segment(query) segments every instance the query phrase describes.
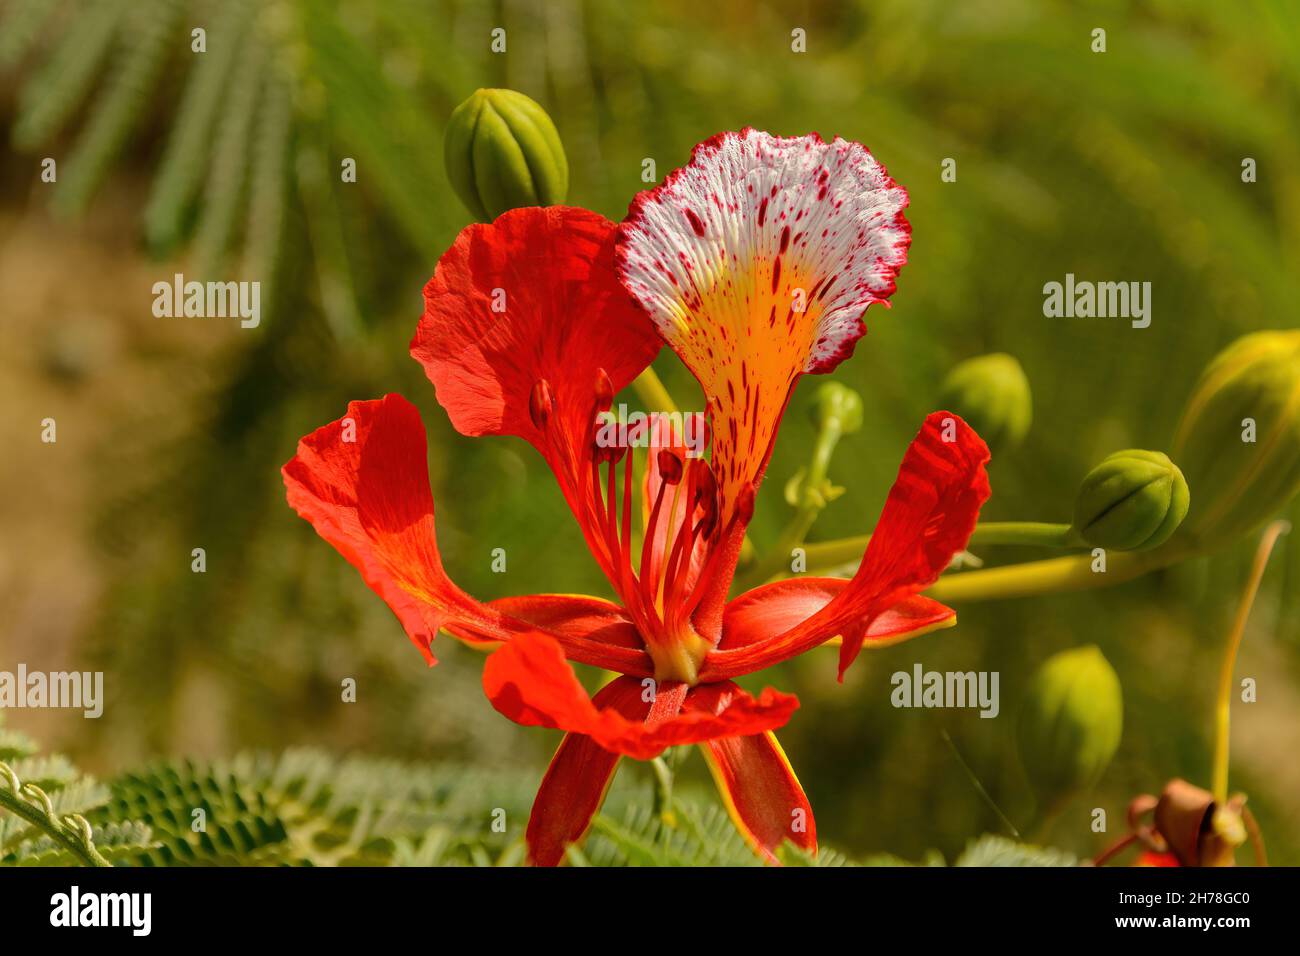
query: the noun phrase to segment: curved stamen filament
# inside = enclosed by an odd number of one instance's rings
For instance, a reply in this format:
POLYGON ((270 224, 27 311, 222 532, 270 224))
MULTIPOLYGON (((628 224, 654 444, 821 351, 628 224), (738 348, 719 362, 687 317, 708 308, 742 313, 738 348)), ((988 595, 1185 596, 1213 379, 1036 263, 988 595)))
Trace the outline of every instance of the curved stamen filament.
MULTIPOLYGON (((700 524, 692 521, 696 505, 696 495, 699 485, 700 468, 692 465, 689 476, 687 502, 682 514, 681 522, 670 531, 673 536, 673 544, 664 564, 660 583, 661 603, 666 608, 674 607, 679 599, 685 580, 689 575, 689 570, 693 555, 695 540, 700 524), (682 571, 683 560, 686 570, 682 571)), ((675 521, 677 500, 675 496, 673 515, 675 521)))
MULTIPOLYGON (((724 529, 711 531, 716 537, 688 598, 680 607, 680 620, 685 621, 691 618, 705 597, 713 590, 730 587, 730 578, 724 582, 714 580, 723 562, 736 559, 731 545, 732 539, 738 534, 743 537, 745 529, 753 515, 753 486, 749 485, 731 511, 731 516, 724 529)), ((706 520, 712 520, 706 512, 706 520)))
POLYGON ((671 581, 669 589, 664 598, 665 606, 676 607, 680 605, 690 577, 690 571, 697 541, 706 523, 705 519, 692 523, 688 517, 684 522, 683 527, 673 551, 675 562, 666 573, 665 577, 671 581))
POLYGON ((682 485, 680 481, 674 487, 671 503, 667 515, 667 524, 664 540, 665 546, 659 553, 660 563, 650 583, 654 590, 654 603, 662 612, 664 605, 666 585, 681 536, 681 527, 689 522, 689 517, 684 515, 682 521, 682 525, 678 525, 678 506, 681 499, 682 485))

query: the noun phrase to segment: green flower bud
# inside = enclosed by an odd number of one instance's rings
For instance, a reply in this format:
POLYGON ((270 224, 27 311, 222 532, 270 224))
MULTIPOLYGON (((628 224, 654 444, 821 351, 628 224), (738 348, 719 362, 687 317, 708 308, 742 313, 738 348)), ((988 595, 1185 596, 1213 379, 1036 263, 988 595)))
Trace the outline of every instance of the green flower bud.
POLYGON ((852 434, 861 428, 863 421, 863 403, 859 393, 837 382, 830 381, 821 385, 815 394, 815 400, 810 412, 810 416, 814 425, 820 429, 833 420, 837 423, 841 434, 852 434))
POLYGON ((1300 489, 1300 330, 1257 332, 1240 338, 1210 362, 1191 394, 1175 437, 1173 451, 1186 476, 1196 500, 1179 538, 1198 548, 1229 542, 1254 530, 1282 510, 1300 489))
POLYGON ((956 365, 945 379, 941 389, 940 406, 962 416, 983 439, 993 453, 1014 450, 1023 440, 1032 423, 1032 396, 1029 383, 1018 361, 1007 353, 994 353, 969 359, 956 365))
POLYGON ((1091 645, 1058 653, 1044 662, 1033 678, 1016 728, 1021 762, 1034 789, 1045 807, 1053 805, 1075 792, 1087 789, 1096 783, 1115 754, 1122 735, 1123 715, 1121 687, 1116 674, 1097 646, 1091 645))
POLYGON ((567 160, 556 127, 541 106, 522 93, 504 89, 479 89, 456 108, 449 120, 444 137, 444 154, 448 177, 461 200, 476 218, 487 223, 506 211, 517 207, 562 204, 567 196, 569 177, 567 160))
POLYGON ((1084 477, 1076 500, 1073 530, 1089 545, 1116 550, 1146 550, 1164 543, 1184 520, 1189 506, 1189 488, 1180 469, 1164 453, 1133 449, 1110 454, 1084 477))

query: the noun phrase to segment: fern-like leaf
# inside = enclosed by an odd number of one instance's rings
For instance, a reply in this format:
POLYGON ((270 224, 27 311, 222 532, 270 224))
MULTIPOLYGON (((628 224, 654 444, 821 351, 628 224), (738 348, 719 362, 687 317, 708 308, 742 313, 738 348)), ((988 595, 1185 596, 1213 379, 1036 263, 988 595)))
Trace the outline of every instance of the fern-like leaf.
POLYGON ((57 7, 57 0, 15 0, 0 10, 0 68, 8 68, 23 57, 39 34, 44 24, 57 7))
POLYGON ((13 143, 20 149, 32 149, 49 141, 63 126, 83 101, 101 65, 111 49, 122 13, 126 8, 125 0, 100 0, 79 14, 44 66, 24 85, 19 99, 18 114, 12 133, 13 143))
POLYGON ((249 25, 249 0, 229 0, 223 4, 207 38, 207 51, 198 61, 184 89, 159 170, 156 175, 145 211, 145 233, 150 246, 159 254, 169 252, 183 236, 186 217, 208 167, 208 154, 212 145, 220 106, 231 72, 241 51, 241 42, 249 25))
POLYGON ((265 44, 254 39, 248 43, 241 66, 227 92, 225 105, 218 129, 216 147, 203 198, 203 207, 195 242, 195 253, 199 275, 213 277, 219 274, 236 228, 246 185, 251 157, 250 147, 258 105, 263 93, 269 52, 265 44))
POLYGON ((68 160, 55 195, 55 208, 64 214, 75 215, 84 208, 137 122, 161 73, 181 10, 181 0, 152 0, 134 8, 126 30, 127 53, 118 62, 68 160))

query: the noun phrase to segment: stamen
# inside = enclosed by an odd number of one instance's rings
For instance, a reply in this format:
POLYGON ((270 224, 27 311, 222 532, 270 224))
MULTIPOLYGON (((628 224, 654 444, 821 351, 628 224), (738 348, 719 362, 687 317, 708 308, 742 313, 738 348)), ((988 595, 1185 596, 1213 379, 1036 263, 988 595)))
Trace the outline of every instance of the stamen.
POLYGON ((539 429, 544 429, 554 409, 554 394, 549 382, 544 378, 536 382, 530 395, 529 406, 529 414, 534 425, 539 429))
POLYGON ((624 461, 624 474, 620 545, 620 558, 622 566, 635 578, 635 571, 630 567, 631 528, 633 492, 634 455, 629 451, 624 461))
POLYGON ((660 552, 661 564, 658 571, 654 589, 656 606, 662 609, 666 607, 664 603, 664 596, 666 589, 666 576, 671 565, 674 551, 668 545, 678 537, 682 526, 689 523, 689 511, 685 514, 681 525, 678 524, 678 506, 682 496, 682 487, 680 482, 673 485, 673 494, 667 514, 668 525, 664 534, 665 548, 660 552))
POLYGON ((676 485, 681 480, 683 473, 683 462, 672 449, 662 449, 658 452, 657 461, 661 477, 665 484, 676 485))
POLYGON ((678 605, 687 580, 696 540, 701 526, 700 522, 693 522, 688 515, 675 539, 669 560, 665 568, 662 587, 663 591, 663 601, 665 608, 672 608, 678 605))
POLYGON ((718 583, 711 580, 722 561, 731 559, 723 556, 732 550, 731 539, 738 534, 743 535, 745 528, 752 519, 754 511, 755 490, 753 484, 749 483, 744 486, 737 497, 731 518, 712 548, 706 561, 698 576, 692 593, 681 609, 681 619, 689 620, 706 595, 718 583))
MULTIPOLYGON (((684 554, 688 567, 699 525, 692 520, 699 498, 699 483, 702 472, 701 465, 708 466, 700 460, 692 460, 686 500, 681 523, 669 531, 673 538, 673 544, 662 569, 660 587, 664 608, 672 608, 675 596, 680 590, 679 574, 684 554)), ((675 496, 673 514, 675 519, 677 509, 675 496)))
MULTIPOLYGON (((649 562, 652 548, 667 486, 666 483, 661 482, 658 489, 647 521, 640 562, 642 584, 644 588, 652 577, 649 562)), ((651 597, 650 592, 646 593, 647 598, 651 597)))
POLYGON ((606 445, 601 442, 598 433, 591 438, 591 469, 589 506, 593 525, 597 532, 596 541, 607 575, 634 621, 643 632, 659 625, 658 616, 646 607, 640 589, 640 582, 630 563, 632 480, 635 457, 625 444, 606 445), (623 465, 623 496, 621 504, 618 497, 618 466, 623 465), (601 467, 608 464, 608 472, 602 478, 601 467))
POLYGON ((709 463, 703 459, 695 459, 699 463, 696 467, 698 472, 695 496, 695 505, 704 509, 704 517, 708 522, 709 530, 705 532, 705 537, 709 536, 716 521, 718 512, 718 503, 717 499, 718 491, 716 479, 709 463))
POLYGON ((602 413, 609 410, 613 405, 614 391, 612 382, 609 376, 603 368, 597 368, 595 388, 597 412, 602 413))

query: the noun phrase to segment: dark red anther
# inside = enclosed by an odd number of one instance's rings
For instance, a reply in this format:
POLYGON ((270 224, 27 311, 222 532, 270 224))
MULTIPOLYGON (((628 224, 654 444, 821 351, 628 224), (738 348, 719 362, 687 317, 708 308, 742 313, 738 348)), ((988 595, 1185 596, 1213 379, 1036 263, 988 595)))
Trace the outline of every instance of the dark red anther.
POLYGON ((603 368, 598 368, 596 377, 595 388, 597 411, 602 412, 609 410, 612 405, 615 392, 611 379, 603 368))
POLYGON ((600 464, 611 462, 616 464, 621 461, 627 451, 626 446, 617 443, 607 444, 602 442, 600 436, 604 432, 598 432, 597 436, 593 441, 593 456, 595 461, 600 464))
POLYGON ((692 466, 694 470, 693 479, 695 486, 694 505, 703 507, 707 513, 716 513, 716 505, 717 483, 709 463, 703 459, 695 459, 692 466))
POLYGON ((530 395, 529 404, 529 414, 534 425, 540 429, 544 429, 554 409, 554 395, 549 382, 545 379, 541 379, 535 383, 530 395))
POLYGON ((672 449, 662 449, 658 452, 657 461, 661 478, 666 485, 675 485, 679 483, 683 474, 683 462, 672 449))
POLYGON ((752 520, 755 506, 755 490, 752 483, 744 486, 739 493, 736 503, 735 511, 737 519, 742 525, 746 525, 752 520))

